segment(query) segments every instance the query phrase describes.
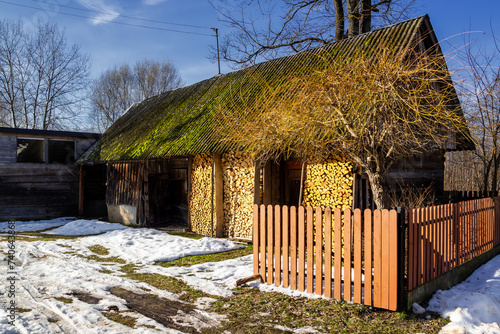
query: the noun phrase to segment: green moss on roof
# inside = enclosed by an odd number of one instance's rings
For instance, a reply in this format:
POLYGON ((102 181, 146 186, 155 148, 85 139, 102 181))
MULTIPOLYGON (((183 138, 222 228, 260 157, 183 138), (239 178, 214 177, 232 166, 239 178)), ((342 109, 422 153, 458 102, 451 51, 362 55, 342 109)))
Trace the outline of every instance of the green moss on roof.
POLYGON ((255 77, 264 80, 270 85, 281 85, 287 76, 321 69, 324 59, 332 60, 353 57, 361 47, 364 51, 376 52, 382 47, 392 47, 396 51, 409 46, 416 39, 417 33, 429 17, 423 16, 410 20, 305 52, 265 62, 240 70, 223 75, 219 75, 207 80, 153 97, 133 106, 105 132, 101 140, 78 161, 80 162, 111 161, 158 158, 180 155, 227 151, 235 148, 221 142, 218 137, 212 111, 219 106, 230 105, 234 107, 234 100, 243 95, 250 99, 258 95, 262 86, 256 84, 255 77))

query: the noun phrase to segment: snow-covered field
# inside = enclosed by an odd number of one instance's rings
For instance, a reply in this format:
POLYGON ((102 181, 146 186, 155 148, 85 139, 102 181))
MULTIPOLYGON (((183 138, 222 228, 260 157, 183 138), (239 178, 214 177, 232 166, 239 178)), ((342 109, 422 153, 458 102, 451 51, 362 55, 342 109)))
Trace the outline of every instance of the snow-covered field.
MULTIPOLYGON (((112 287, 120 287, 136 293, 142 293, 146 290, 160 297, 176 300, 178 296, 145 283, 140 283, 119 275, 120 264, 90 261, 78 255, 88 256, 94 254, 87 247, 99 245, 109 248, 109 254, 101 257, 117 256, 130 263, 143 264, 142 270, 148 271, 154 261, 163 261, 176 259, 184 256, 211 253, 240 248, 241 246, 229 241, 207 238, 196 240, 175 236, 152 229, 136 229, 103 222, 84 220, 59 219, 50 221, 23 223, 16 223, 15 231, 40 230, 52 227, 62 226, 46 233, 65 235, 88 235, 107 232, 96 236, 87 236, 75 239, 60 239, 56 241, 15 241, 13 268, 8 269, 7 262, 8 242, 0 242, 0 248, 3 252, 3 267, 0 273, 0 280, 5 283, 0 286, 0 291, 3 307, 0 311, 0 333, 158 333, 157 329, 166 333, 179 333, 137 313, 126 314, 137 318, 137 328, 133 329, 110 320, 103 316, 101 311, 108 311, 109 306, 117 306, 120 311, 126 309, 124 300, 115 296, 108 291, 112 287), (10 311, 7 307, 11 301, 15 301, 16 305, 22 311, 15 313, 15 328, 9 324, 10 311), (88 294, 100 300, 97 304, 89 304, 71 297, 78 294, 88 294), (62 298, 72 298, 72 303, 63 303, 62 298), (8 297, 12 286, 15 292, 14 296, 8 297), (9 280, 9 276, 15 276, 15 280, 9 280), (148 324, 151 328, 139 326, 148 324)), ((234 277, 226 281, 214 279, 203 288, 209 293, 226 295, 230 294, 230 286, 237 279, 251 275, 252 270, 251 258, 246 257, 227 264, 221 263, 214 267, 218 270, 234 277)), ((183 324, 190 323, 195 327, 203 326, 199 317, 220 322, 218 315, 205 314, 201 303, 195 314, 183 314, 183 324)), ((9 228, 8 223, 0 223, 0 228, 5 233, 9 228)), ((194 279, 196 274, 190 273, 190 279, 194 279)))
MULTIPOLYGON (((152 264, 157 261, 170 261, 184 256, 204 254, 236 249, 242 246, 227 240, 204 238, 197 240, 174 236, 158 230, 142 228, 136 229, 94 220, 76 220, 67 217, 54 220, 23 223, 16 223, 15 231, 41 230, 58 227, 45 233, 64 235, 83 235, 75 239, 26 241, 16 240, 14 244, 14 260, 12 268, 8 267, 8 241, 0 242, 0 248, 3 259, 0 280, 5 283, 0 286, 1 301, 4 306, 0 311, 0 333, 159 333, 180 333, 138 313, 126 312, 138 320, 135 330, 106 318, 100 311, 108 311, 109 306, 115 306, 120 310, 126 310, 125 301, 108 291, 113 287, 120 287, 139 294, 145 291, 179 303, 178 296, 145 283, 135 281, 121 275, 119 263, 90 261, 82 257, 95 254, 88 247, 99 245, 109 248, 109 254, 101 257, 119 257, 140 267, 138 271, 142 273, 156 273, 181 279, 194 288, 216 296, 231 296, 236 280, 253 275, 251 255, 232 260, 194 265, 189 267, 162 267, 152 264), (22 312, 15 313, 15 328, 9 324, 10 311, 8 307, 12 300, 22 312), (73 297, 84 294, 97 298, 98 304, 90 304, 73 297), (72 303, 65 303, 63 298, 72 299, 72 303), (11 291, 15 291, 14 296, 9 296, 11 291)), ((500 255, 480 268, 463 283, 447 291, 438 292, 430 302, 428 310, 438 312, 444 317, 451 317, 452 323, 443 329, 448 330, 455 326, 470 333, 500 333, 500 255)), ((208 325, 214 326, 225 319, 219 315, 205 312, 206 298, 200 298, 195 310, 178 318, 183 325, 200 329, 208 325)), ((278 291, 292 295, 305 294, 255 282, 250 284, 266 291, 278 291)), ((0 232, 6 233, 9 229, 8 223, 0 223, 0 232)))

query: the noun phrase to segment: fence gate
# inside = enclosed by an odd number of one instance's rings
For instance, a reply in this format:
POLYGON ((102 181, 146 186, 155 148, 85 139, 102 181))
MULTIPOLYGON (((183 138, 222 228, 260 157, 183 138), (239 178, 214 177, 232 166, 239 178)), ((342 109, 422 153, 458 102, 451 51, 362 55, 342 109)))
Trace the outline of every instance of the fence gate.
POLYGON ((398 229, 397 211, 393 210, 351 210, 329 209, 296 207, 255 205, 254 210, 253 240, 254 274, 260 274, 263 282, 292 289, 395 311, 398 306, 398 229))

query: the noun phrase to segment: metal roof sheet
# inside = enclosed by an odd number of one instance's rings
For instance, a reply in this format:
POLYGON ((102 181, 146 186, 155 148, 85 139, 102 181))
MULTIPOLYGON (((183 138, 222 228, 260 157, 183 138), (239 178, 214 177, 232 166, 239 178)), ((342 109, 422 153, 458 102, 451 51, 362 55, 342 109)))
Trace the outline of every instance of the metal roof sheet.
POLYGON ((287 74, 309 71, 322 67, 320 59, 334 60, 338 57, 349 58, 359 49, 370 52, 376 52, 382 47, 390 47, 396 52, 408 47, 417 37, 420 28, 435 38, 427 15, 379 29, 351 38, 303 52, 269 61, 223 75, 219 75, 198 83, 161 94, 134 105, 105 132, 101 140, 79 160, 79 162, 110 161, 160 158, 181 155, 215 152, 225 152, 237 148, 221 141, 217 134, 216 125, 212 110, 218 106, 231 103, 239 91, 257 95, 259 89, 252 78, 259 76, 267 81, 271 85, 281 85, 287 74))

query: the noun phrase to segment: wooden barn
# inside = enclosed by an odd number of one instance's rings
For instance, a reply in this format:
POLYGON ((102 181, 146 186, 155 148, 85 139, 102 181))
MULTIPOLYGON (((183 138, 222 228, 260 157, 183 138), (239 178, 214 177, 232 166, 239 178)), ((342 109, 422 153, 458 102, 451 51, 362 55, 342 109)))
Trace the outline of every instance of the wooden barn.
MULTIPOLYGON (((65 216, 74 216, 78 214, 79 170, 75 161, 97 141, 100 135, 91 133, 7 128, 0 128, 0 221, 12 219, 25 220, 49 218, 65 216)), ((104 204, 104 197, 100 200, 104 204)))
MULTIPOLYGON (((341 54, 347 57, 358 47, 367 47, 376 52, 385 44, 398 48, 404 47, 418 39, 423 48, 435 45, 437 41, 427 15, 305 52, 261 63, 247 68, 222 75, 148 99, 133 106, 105 132, 100 141, 79 160, 82 165, 107 163, 107 186, 106 201, 110 220, 148 226, 179 225, 201 234, 243 238, 251 238, 253 203, 321 206, 334 208, 371 207, 369 186, 363 173, 342 157, 331 157, 325 161, 303 164, 297 161, 265 162, 255 161, 242 151, 221 140, 217 131, 219 124, 212 111, 222 105, 229 104, 243 92, 259 93, 252 78, 265 78, 270 85, 279 84, 279 80, 290 73, 313 70, 318 66, 318 55, 332 57, 341 54)), ((428 156, 401 162, 391 173, 390 183, 416 182, 433 185, 438 193, 443 190, 444 148, 428 156)))

